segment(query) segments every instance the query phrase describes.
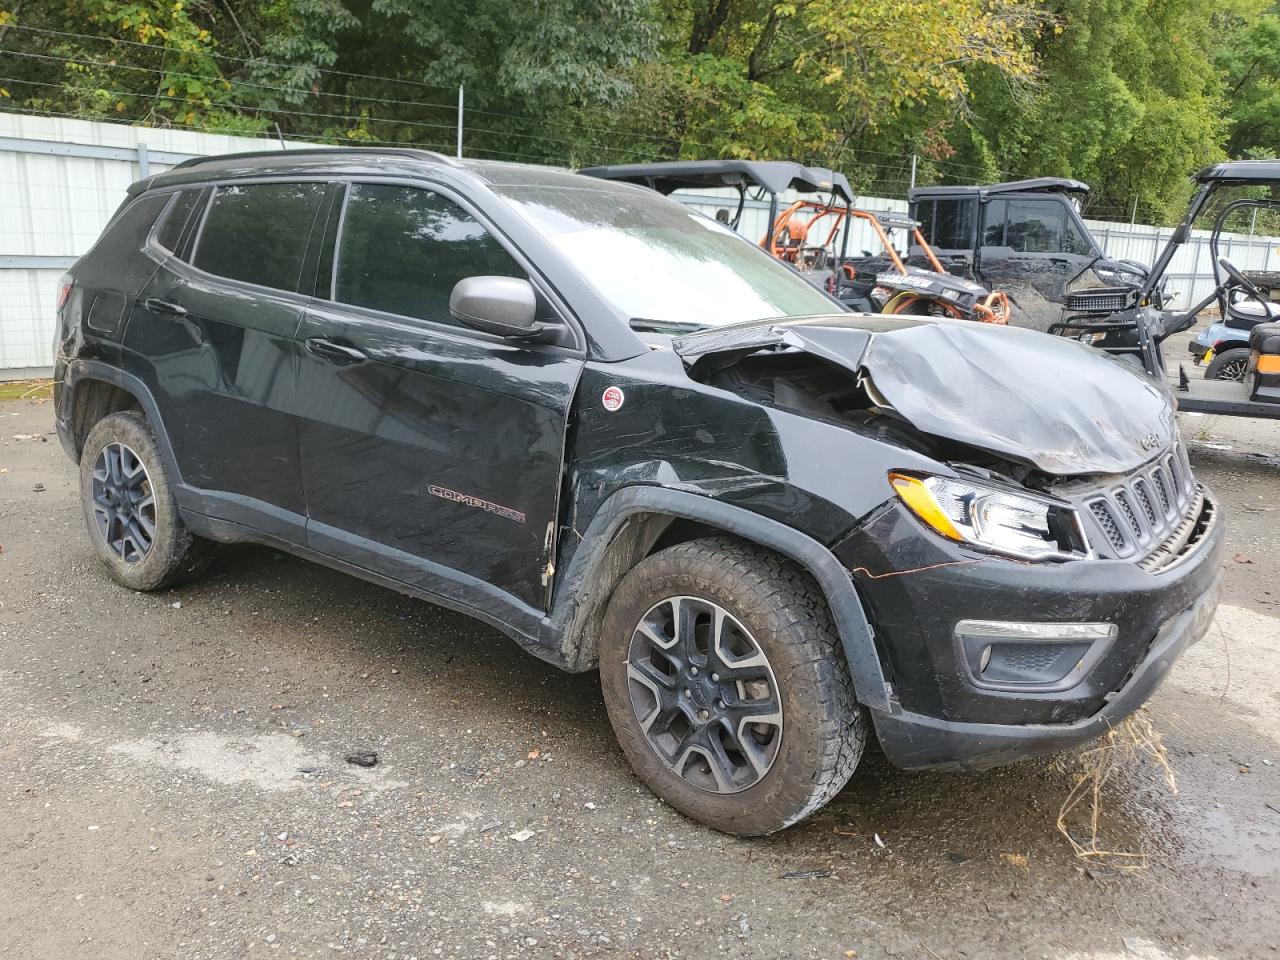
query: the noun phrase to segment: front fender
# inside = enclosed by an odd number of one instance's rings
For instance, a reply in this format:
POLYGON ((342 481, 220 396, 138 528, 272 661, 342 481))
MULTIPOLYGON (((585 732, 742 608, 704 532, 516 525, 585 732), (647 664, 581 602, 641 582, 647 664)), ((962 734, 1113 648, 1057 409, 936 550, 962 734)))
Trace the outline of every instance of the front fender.
POLYGON ((874 643, 874 634, 848 571, 823 544, 787 525, 736 506, 693 493, 654 486, 630 486, 614 492, 596 512, 555 591, 548 627, 551 643, 558 639, 566 662, 585 670, 595 655, 588 631, 597 626, 613 587, 635 560, 630 551, 613 549, 631 522, 643 518, 683 519, 702 523, 789 557, 811 574, 824 594, 841 638, 858 701, 875 710, 890 711, 889 692, 874 643))

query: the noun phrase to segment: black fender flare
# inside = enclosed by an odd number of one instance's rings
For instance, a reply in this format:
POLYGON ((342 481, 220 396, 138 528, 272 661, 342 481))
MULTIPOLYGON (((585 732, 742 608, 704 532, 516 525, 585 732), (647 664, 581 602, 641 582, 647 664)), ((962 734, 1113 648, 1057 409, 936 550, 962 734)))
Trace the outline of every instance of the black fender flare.
POLYGON ((597 510, 568 566, 558 590, 548 623, 553 633, 561 637, 567 660, 572 661, 593 604, 582 598, 617 536, 632 516, 651 515, 701 522, 787 556, 805 569, 814 578, 826 598, 842 642, 858 701, 870 708, 885 713, 892 712, 890 693, 874 643, 874 632, 852 580, 851 574, 822 543, 795 529, 741 507, 691 492, 653 486, 628 486, 612 494, 597 510))
MULTIPOLYGON (((74 398, 81 384, 85 381, 94 380, 109 383, 122 389, 135 397, 151 425, 158 448, 164 461, 165 470, 175 484, 182 484, 182 476, 169 437, 153 394, 141 379, 119 368, 101 361, 77 359, 68 363, 64 381, 66 391, 69 398, 74 398)), ((70 431, 70 418, 74 410, 74 400, 69 400, 64 422, 63 411, 58 411, 59 428, 70 431)))

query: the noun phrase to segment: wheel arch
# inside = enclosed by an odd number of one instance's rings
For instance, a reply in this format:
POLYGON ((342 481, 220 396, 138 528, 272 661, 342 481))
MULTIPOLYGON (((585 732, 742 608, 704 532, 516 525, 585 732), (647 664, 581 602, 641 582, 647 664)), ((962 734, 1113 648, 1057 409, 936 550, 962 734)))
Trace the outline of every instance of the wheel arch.
POLYGON ((76 460, 81 456, 85 440, 95 424, 112 413, 135 409, 145 416, 150 425, 167 472, 176 484, 182 481, 174 453, 153 395, 142 380, 114 366, 96 361, 77 361, 68 368, 66 383, 68 399, 65 403, 65 412, 58 415, 76 460))
POLYGON ((728 535, 787 557, 809 572, 824 595, 840 635, 859 702, 887 713, 890 709, 888 690, 874 643, 874 634, 848 571, 822 543, 778 521, 698 494, 657 487, 627 487, 611 495, 596 513, 556 590, 549 623, 552 636, 557 638, 563 660, 571 669, 586 670, 597 660, 598 636, 607 602, 621 578, 641 560, 663 547, 703 536, 728 535))

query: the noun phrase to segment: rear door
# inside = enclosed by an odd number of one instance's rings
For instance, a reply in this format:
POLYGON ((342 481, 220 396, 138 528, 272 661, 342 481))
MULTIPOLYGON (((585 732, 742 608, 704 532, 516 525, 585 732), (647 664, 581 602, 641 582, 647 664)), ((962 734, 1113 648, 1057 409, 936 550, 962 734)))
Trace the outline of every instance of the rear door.
MULTIPOLYGON (((472 206, 440 190, 410 184, 351 183, 340 218, 334 216, 316 298, 297 336, 300 347, 301 462, 309 516, 308 535, 312 548, 481 609, 493 601, 494 590, 533 611, 545 608, 568 413, 582 361, 581 350, 502 339, 460 327, 448 312, 453 286, 464 277, 486 275, 528 276, 528 272, 472 206)), ((544 321, 564 323, 544 302, 544 321)))
POLYGON ((174 244, 141 296, 126 333, 126 345, 144 362, 186 486, 200 488, 198 502, 183 505, 208 515, 239 522, 299 542, 305 541, 305 507, 298 456, 298 429, 295 409, 298 350, 296 334, 308 298, 298 292, 312 233, 325 206, 329 184, 318 181, 223 184, 199 193, 201 208, 184 229, 174 230, 168 222, 155 234, 155 243, 163 250, 168 229, 174 244))

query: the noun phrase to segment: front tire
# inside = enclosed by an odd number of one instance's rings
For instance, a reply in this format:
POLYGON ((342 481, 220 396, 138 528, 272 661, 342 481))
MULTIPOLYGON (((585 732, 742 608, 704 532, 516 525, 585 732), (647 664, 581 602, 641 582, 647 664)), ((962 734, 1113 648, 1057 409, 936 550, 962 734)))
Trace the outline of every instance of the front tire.
POLYGON ((659 797, 684 814, 721 831, 739 835, 763 835, 779 831, 818 810, 842 788, 857 767, 866 739, 867 719, 855 699, 842 648, 821 592, 804 571, 779 556, 735 541, 716 538, 680 544, 646 558, 622 579, 605 614, 600 650, 600 675, 607 709, 620 745, 638 775, 659 797))
POLYGON ((94 425, 85 442, 80 461, 82 503, 90 539, 98 556, 118 583, 139 591, 156 591, 200 574, 211 559, 212 544, 191 534, 180 517, 170 480, 147 419, 134 410, 111 414, 94 425))

